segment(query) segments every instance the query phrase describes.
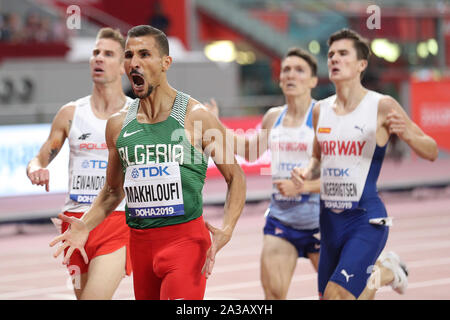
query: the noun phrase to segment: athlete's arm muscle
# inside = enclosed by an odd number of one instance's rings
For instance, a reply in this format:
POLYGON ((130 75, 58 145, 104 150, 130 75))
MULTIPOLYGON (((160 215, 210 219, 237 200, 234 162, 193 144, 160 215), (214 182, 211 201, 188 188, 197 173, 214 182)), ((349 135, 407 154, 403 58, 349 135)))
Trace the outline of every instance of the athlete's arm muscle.
POLYGON ((254 162, 255 161, 264 154, 264 153, 269 147, 269 137, 270 131, 276 119, 282 111, 282 107, 273 107, 266 112, 262 120, 261 129, 255 134, 250 136, 240 135, 235 134, 234 136, 235 140, 234 145, 235 153, 243 157, 248 161, 254 162), (245 145, 245 148, 241 147, 245 145))
POLYGON ((122 112, 114 115, 107 121, 105 136, 108 149, 108 165, 106 171, 106 181, 104 186, 96 198, 88 211, 82 216, 81 220, 84 221, 89 231, 93 229, 105 219, 121 202, 124 196, 123 185, 124 181, 124 177, 120 161, 119 154, 116 147, 116 143, 126 113, 122 112))
POLYGON ((67 264, 74 250, 78 248, 84 259, 85 263, 89 263, 84 247, 89 235, 89 232, 104 220, 117 206, 124 197, 123 187, 123 177, 118 153, 115 147, 117 138, 120 132, 121 125, 124 117, 119 113, 112 116, 107 123, 105 136, 109 151, 106 183, 96 198, 88 211, 83 215, 81 219, 66 216, 63 214, 57 215, 61 220, 70 224, 70 228, 62 234, 54 238, 50 244, 51 247, 60 242, 64 243, 54 252, 54 257, 58 256, 67 248, 69 249, 64 257, 63 263, 67 264))
POLYGON ((404 141, 421 157, 428 160, 433 161, 438 157, 438 148, 434 139, 427 135, 414 123, 396 100, 388 96, 386 96, 379 101, 378 121, 377 140, 377 145, 384 145, 386 144, 390 134, 397 134, 398 137, 404 141))
MULTIPOLYGON (((313 108, 313 125, 315 134, 313 144, 312 156, 306 168, 304 169, 295 168, 292 172, 292 180, 296 183, 298 187, 303 187, 306 180, 316 180, 320 178, 320 169, 321 149, 316 137, 317 127, 320 111, 320 103, 316 103, 313 108)), ((313 186, 316 187, 319 185, 319 181, 315 181, 313 186)))
POLYGON ((33 184, 46 186, 46 191, 49 191, 49 172, 47 167, 60 151, 68 135, 72 121, 75 107, 72 103, 64 106, 58 111, 53 120, 49 136, 40 149, 36 156, 30 160, 27 166, 27 176, 33 184))
POLYGON ((320 172, 321 152, 320 145, 319 145, 316 134, 320 112, 320 104, 316 103, 313 109, 313 121, 314 133, 315 133, 314 137, 312 155, 308 168, 310 172, 311 176, 307 177, 311 180, 320 178, 320 172))
MULTIPOLYGON (((230 129, 226 129, 229 135, 233 135, 234 154, 238 155, 244 158, 248 161, 253 162, 263 155, 263 154, 269 147, 268 143, 270 130, 282 110, 282 107, 273 107, 267 111, 263 117, 260 130, 253 135, 236 134, 230 129)), ((208 110, 217 117, 218 115, 218 107, 215 101, 211 99, 211 104, 207 103, 205 104, 208 110)))
POLYGON ((244 173, 235 158, 230 138, 227 140, 226 130, 219 120, 203 106, 198 104, 191 109, 187 117, 189 122, 201 121, 202 125, 202 137, 201 142, 204 153, 211 156, 219 170, 225 179, 227 186, 227 191, 224 209, 223 223, 221 228, 216 228, 206 222, 206 224, 213 236, 211 246, 207 253, 207 258, 202 271, 207 277, 211 274, 216 253, 231 239, 232 233, 245 204, 246 194, 246 183, 244 173))

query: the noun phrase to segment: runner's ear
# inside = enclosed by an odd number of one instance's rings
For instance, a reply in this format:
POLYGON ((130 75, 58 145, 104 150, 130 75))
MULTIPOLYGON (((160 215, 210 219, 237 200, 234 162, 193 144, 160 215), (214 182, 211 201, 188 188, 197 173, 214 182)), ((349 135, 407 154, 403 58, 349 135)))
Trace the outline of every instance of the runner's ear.
POLYGON ((172 57, 167 55, 162 58, 162 72, 167 72, 169 69, 172 63, 172 57))

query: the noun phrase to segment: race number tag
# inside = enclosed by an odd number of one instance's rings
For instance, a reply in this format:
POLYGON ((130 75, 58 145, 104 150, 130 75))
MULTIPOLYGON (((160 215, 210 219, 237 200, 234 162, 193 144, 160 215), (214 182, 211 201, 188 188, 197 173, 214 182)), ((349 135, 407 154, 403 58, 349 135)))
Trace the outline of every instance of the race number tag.
POLYGON ((164 163, 128 166, 125 175, 124 188, 128 210, 131 217, 142 218, 157 218, 184 215, 184 208, 180 170, 178 162, 164 162, 164 163))
POLYGON ((348 159, 348 167, 342 168, 330 168, 322 165, 321 182, 321 197, 325 208, 336 210, 354 209, 358 207, 360 199, 364 190, 364 186, 366 181, 367 175, 365 170, 368 166, 363 161, 359 161, 352 159, 348 159), (349 164, 354 161, 354 166, 349 164))
POLYGON ((90 158, 75 158, 73 163, 72 178, 70 185, 70 199, 79 203, 91 204, 104 185, 106 180, 106 172, 107 162, 106 160, 102 160, 90 158))

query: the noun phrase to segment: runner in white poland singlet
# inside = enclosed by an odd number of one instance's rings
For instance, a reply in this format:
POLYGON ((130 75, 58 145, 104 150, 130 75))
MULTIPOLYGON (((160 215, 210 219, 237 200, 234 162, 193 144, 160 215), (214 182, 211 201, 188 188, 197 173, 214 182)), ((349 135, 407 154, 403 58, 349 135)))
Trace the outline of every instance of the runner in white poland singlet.
MULTIPOLYGON (((65 200, 63 211, 76 212, 85 212, 89 207, 103 186, 106 180, 106 170, 108 159, 108 151, 105 139, 105 132, 107 120, 97 118, 93 113, 90 101, 91 95, 75 100, 75 109, 73 119, 68 138, 70 150, 69 167, 69 176, 68 193, 65 200)), ((120 205, 115 209, 118 211, 125 211, 125 201, 122 201, 120 205)), ((127 96, 126 105, 128 106, 132 103, 132 99, 127 96)))

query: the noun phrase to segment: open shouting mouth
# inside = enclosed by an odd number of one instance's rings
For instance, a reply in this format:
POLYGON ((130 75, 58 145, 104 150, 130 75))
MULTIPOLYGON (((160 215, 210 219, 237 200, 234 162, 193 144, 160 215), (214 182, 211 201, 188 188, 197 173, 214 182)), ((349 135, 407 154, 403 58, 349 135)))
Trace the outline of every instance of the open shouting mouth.
POLYGON ((130 72, 130 74, 132 81, 132 85, 135 92, 139 92, 143 90, 144 90, 145 79, 144 79, 143 75, 138 72, 134 70, 130 72))

